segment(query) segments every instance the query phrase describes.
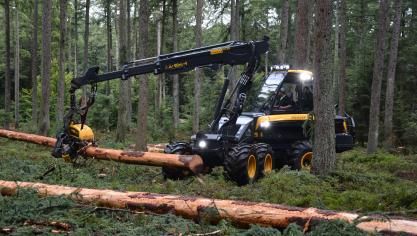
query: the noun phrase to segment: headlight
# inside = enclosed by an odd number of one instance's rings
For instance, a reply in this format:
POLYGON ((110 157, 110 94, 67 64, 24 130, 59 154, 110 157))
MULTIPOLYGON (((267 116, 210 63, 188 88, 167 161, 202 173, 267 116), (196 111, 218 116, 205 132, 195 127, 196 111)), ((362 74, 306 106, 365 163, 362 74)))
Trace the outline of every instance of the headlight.
POLYGON ((260 122, 260 127, 263 128, 269 128, 271 124, 270 123, 269 121, 265 121, 261 123, 260 122))
POLYGON ((300 74, 300 78, 303 82, 304 81, 312 79, 312 78, 311 74, 304 72, 300 74))
POLYGON ((204 140, 202 140, 198 142, 198 146, 201 148, 206 148, 207 146, 207 142, 204 140))

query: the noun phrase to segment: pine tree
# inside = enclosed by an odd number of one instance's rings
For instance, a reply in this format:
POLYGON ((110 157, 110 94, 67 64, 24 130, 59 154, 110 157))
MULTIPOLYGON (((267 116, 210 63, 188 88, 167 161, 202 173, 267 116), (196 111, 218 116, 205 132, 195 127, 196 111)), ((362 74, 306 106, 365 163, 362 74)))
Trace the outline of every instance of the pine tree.
POLYGON ((64 114, 64 110, 65 88, 65 64, 66 60, 65 57, 66 43, 66 39, 67 23, 66 25, 67 17, 67 0, 60 0, 60 30, 59 51, 59 55, 58 64, 59 72, 57 88, 57 101, 56 114, 57 124, 63 123, 64 114))
MULTIPOLYGON (((119 85, 119 97, 118 112, 117 125, 116 140, 120 142, 124 141, 126 137, 127 128, 127 106, 126 108, 127 100, 127 96, 128 84, 127 80, 120 80, 119 85)), ((119 65, 125 64, 127 60, 127 23, 127 12, 126 14, 127 8, 127 4, 126 0, 119 0, 119 60, 119 65)))
POLYGON ((297 19, 296 27, 295 42, 295 52, 294 56, 295 66, 299 68, 303 68, 307 66, 307 52, 309 28, 309 21, 308 17, 309 9, 309 3, 308 5, 309 0, 298 0, 297 11, 296 19, 297 19))
POLYGON ((32 124, 36 126, 38 123, 38 92, 37 87, 38 81, 37 83, 38 65, 38 5, 39 1, 38 0, 34 0, 33 23, 32 35, 31 44, 31 76, 32 94, 31 98, 32 102, 31 106, 32 108, 32 124))
POLYGON ((395 0, 395 11, 394 22, 392 31, 391 44, 389 59, 387 79, 386 95, 385 104, 384 129, 384 145, 386 149, 390 149, 393 144, 393 126, 392 122, 393 118, 394 93, 395 83, 395 78, 397 62, 398 52, 398 47, 400 32, 401 25, 402 5, 402 0, 395 0))
MULTIPOLYGON (((83 73, 88 70, 89 62, 88 64, 89 58, 89 44, 90 24, 90 0, 86 0, 85 7, 85 12, 84 39, 83 58, 83 73)), ((83 93, 82 98, 82 106, 86 105, 87 99, 87 87, 83 85, 82 89, 83 93)))
POLYGON ((11 86, 10 59, 11 55, 10 50, 10 5, 9 0, 5 0, 4 4, 5 24, 5 44, 6 48, 5 59, 5 94, 4 92, 5 100, 4 98, 5 106, 4 104, 5 109, 6 117, 5 116, 4 127, 5 129, 9 129, 9 125, 8 114, 10 112, 11 96, 11 86))
MULTIPOLYGON (((200 115, 200 100, 201 100, 200 96, 201 84, 202 72, 200 68, 195 69, 194 93, 194 99, 193 120, 193 133, 197 133, 199 131, 200 121, 199 123, 200 115)), ((202 23, 203 13, 202 13, 204 1, 202 0, 197 0, 196 9, 196 22, 195 33, 196 47, 201 47, 202 43, 202 23)))
MULTIPOLYGON (((111 15, 111 0, 106 0, 105 3, 106 24, 107 48, 107 71, 111 71, 113 70, 112 63, 113 65, 112 48, 112 34, 111 15)), ((107 81, 106 84, 106 95, 109 95, 110 93, 110 81, 107 81)))
POLYGON ((51 64, 51 20, 52 4, 51 0, 43 0, 42 9, 42 59, 42 69, 41 73, 42 81, 42 89, 41 104, 39 124, 39 133, 43 135, 47 135, 50 127, 50 94, 51 64))
MULTIPOLYGON (((138 125, 137 132, 136 149, 138 150, 147 151, 147 126, 148 104, 148 83, 149 75, 140 75, 140 81, 139 94, 141 94, 138 107, 138 125)), ((138 50, 138 59, 146 58, 148 55, 149 42, 148 44, 149 38, 148 33, 150 12, 149 9, 149 4, 148 0, 140 0, 139 19, 140 42, 138 50)))
POLYGON ((346 34, 347 29, 346 10, 346 0, 340 0, 339 19, 340 23, 339 36, 339 56, 338 54, 339 69, 338 78, 339 76, 338 91, 339 98, 338 101, 339 115, 345 115, 346 95, 346 79, 347 81, 346 72, 346 63, 347 59, 346 48, 346 34))
MULTIPOLYGON (((180 103, 179 98, 179 79, 178 75, 174 75, 173 78, 173 117, 174 135, 176 135, 177 130, 179 123, 179 107, 180 103)), ((173 48, 173 52, 179 51, 178 50, 178 4, 177 0, 172 0, 172 11, 173 9, 172 20, 173 25, 172 29, 173 35, 172 34, 173 48)))
POLYGON ((19 12, 19 8, 18 3, 19 2, 15 1, 15 11, 16 9, 15 18, 15 61, 14 82, 14 96, 15 112, 14 110, 15 116, 14 114, 15 122, 15 128, 19 128, 20 118, 20 31, 19 12))
POLYGON ((332 4, 332 0, 322 0, 316 2, 316 8, 315 39, 315 48, 314 73, 315 77, 314 82, 314 112, 315 116, 314 135, 313 149, 314 157, 312 163, 312 173, 320 175, 325 175, 334 169, 336 156, 335 151, 335 137, 333 101, 332 86, 332 70, 329 66, 331 63, 331 26, 332 4))
POLYGON ((282 64, 287 62, 286 54, 288 45, 288 33, 289 21, 290 5, 289 0, 284 0, 282 4, 281 14, 280 35, 280 41, 277 54, 278 56, 278 61, 277 59, 278 64, 282 64))
POLYGON ((371 101, 369 119, 369 127, 367 149, 368 154, 374 153, 377 149, 378 145, 379 128, 380 112, 380 107, 381 87, 383 74, 384 62, 384 55, 386 42, 387 26, 388 0, 381 0, 380 5, 378 17, 378 29, 376 37, 376 41, 374 61, 373 74, 372 84, 371 91, 371 101))

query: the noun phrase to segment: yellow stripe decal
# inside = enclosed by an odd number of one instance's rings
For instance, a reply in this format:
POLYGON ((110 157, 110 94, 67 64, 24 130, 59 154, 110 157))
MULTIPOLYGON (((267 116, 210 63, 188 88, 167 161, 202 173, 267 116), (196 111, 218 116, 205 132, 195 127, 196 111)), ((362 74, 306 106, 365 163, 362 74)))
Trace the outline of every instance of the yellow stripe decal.
POLYGON ((224 47, 226 48, 219 48, 210 50, 210 55, 214 55, 221 54, 231 49, 228 47, 224 47))
POLYGON ((256 128, 257 130, 259 126, 262 122, 266 122, 283 121, 304 121, 309 119, 309 114, 278 114, 280 115, 276 115, 262 116, 258 118, 256 126, 256 128))
POLYGON ((314 74, 310 71, 304 70, 301 70, 291 69, 287 71, 290 73, 306 73, 312 76, 314 74))

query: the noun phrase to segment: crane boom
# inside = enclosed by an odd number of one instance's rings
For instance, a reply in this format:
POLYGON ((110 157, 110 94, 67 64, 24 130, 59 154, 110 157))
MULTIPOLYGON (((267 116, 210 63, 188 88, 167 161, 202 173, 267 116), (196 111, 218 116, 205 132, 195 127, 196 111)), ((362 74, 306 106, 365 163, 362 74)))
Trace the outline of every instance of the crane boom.
POLYGON ((57 141, 52 153, 53 157, 63 158, 67 161, 73 162, 80 155, 87 145, 94 143, 94 135, 91 129, 85 123, 89 107, 94 103, 97 84, 106 81, 117 79, 125 80, 133 76, 152 73, 157 74, 176 74, 188 71, 198 67, 213 65, 241 65, 246 64, 245 70, 241 75, 239 81, 230 94, 230 97, 224 102, 227 86, 229 82, 227 77, 216 107, 215 116, 211 125, 213 131, 217 126, 221 116, 227 112, 229 117, 229 123, 235 121, 241 112, 246 96, 246 92, 249 88, 252 77, 259 65, 260 56, 268 51, 269 47, 268 41, 268 37, 265 36, 263 40, 258 41, 244 42, 233 41, 162 55, 155 57, 143 59, 126 63, 120 70, 99 74, 99 66, 89 68, 83 76, 74 78, 71 82, 70 95, 70 108, 64 118, 64 124, 63 128, 57 135, 57 141), (91 95, 82 107, 77 106, 75 92, 84 85, 91 85, 91 95), (236 102, 232 104, 232 96, 238 92, 236 102), (80 115, 80 121, 73 120, 75 115, 80 115))
POLYGON ((99 67, 92 67, 88 69, 84 76, 75 78, 71 81, 71 89, 75 90, 84 85, 98 83, 115 79, 126 79, 133 76, 150 73, 159 74, 163 73, 172 74, 176 74, 192 70, 192 69, 213 64, 230 65, 240 65, 248 63, 255 57, 258 57, 263 54, 268 50, 268 39, 266 36, 263 40, 252 42, 240 42, 234 41, 208 46, 179 52, 162 55, 131 62, 125 64, 121 70, 99 74, 99 67))

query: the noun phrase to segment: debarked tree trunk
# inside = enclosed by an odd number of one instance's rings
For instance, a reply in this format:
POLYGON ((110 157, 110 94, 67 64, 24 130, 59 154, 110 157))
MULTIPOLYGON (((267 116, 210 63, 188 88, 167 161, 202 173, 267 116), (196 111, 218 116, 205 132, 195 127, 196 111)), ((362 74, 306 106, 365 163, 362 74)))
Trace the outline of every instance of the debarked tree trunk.
MULTIPOLYGON (((110 160, 123 163, 143 165, 171 167, 189 169, 195 174, 200 173, 203 169, 203 161, 201 157, 197 155, 183 155, 159 153, 151 152, 129 151, 110 149, 88 146, 85 150, 85 155, 92 158, 102 160, 110 160)), ((0 129, 0 137, 5 137, 11 139, 33 143, 45 146, 54 147, 57 139, 54 138, 19 132, 0 129)))
MULTIPOLYGON (((42 196, 53 196, 62 195, 79 202, 87 204, 95 204, 99 206, 127 209, 134 211, 162 214, 171 213, 180 216, 198 221, 205 220, 206 222, 217 223, 222 219, 230 220, 240 226, 246 226, 250 224, 256 224, 281 228, 285 228, 291 223, 295 223, 303 226, 307 230, 315 222, 334 220, 343 220, 351 223, 359 218, 358 214, 343 212, 338 212, 313 208, 303 208, 274 204, 229 200, 225 200, 173 195, 158 194, 143 192, 121 192, 104 189, 103 190, 61 186, 27 182, 4 181, 0 180, 0 193, 3 195, 10 195, 15 194, 18 188, 29 188, 34 189, 42 196)), ((356 224, 358 228, 371 233, 376 232, 390 234, 396 234, 403 232, 413 235, 417 234, 417 221, 413 221, 404 219, 385 219, 364 216, 361 223, 356 224)))

